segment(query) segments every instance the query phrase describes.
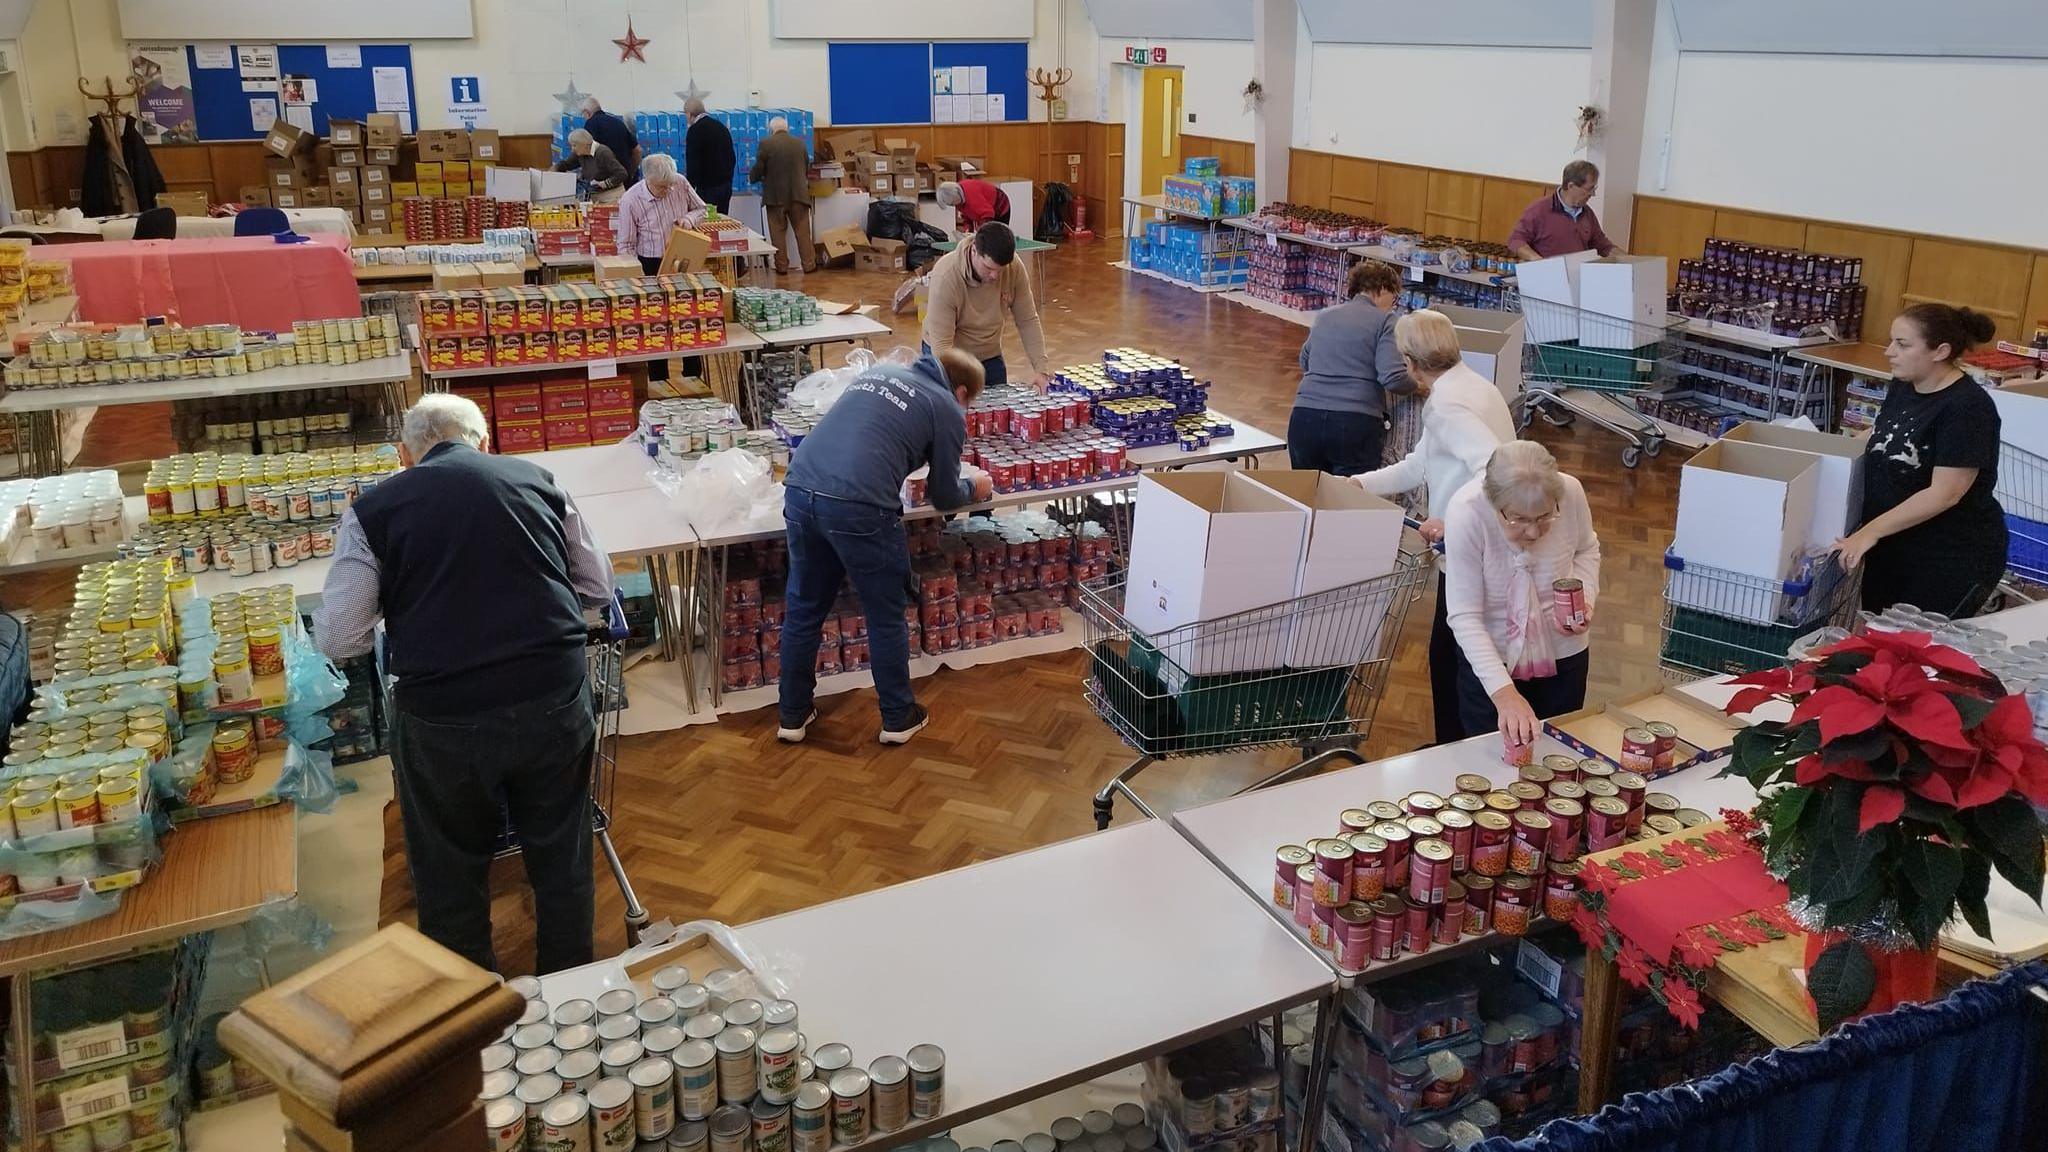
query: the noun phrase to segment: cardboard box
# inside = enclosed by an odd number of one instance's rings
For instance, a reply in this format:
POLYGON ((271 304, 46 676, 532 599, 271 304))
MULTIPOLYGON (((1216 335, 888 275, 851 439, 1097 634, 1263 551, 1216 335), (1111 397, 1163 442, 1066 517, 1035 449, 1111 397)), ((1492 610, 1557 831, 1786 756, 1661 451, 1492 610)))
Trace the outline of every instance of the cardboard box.
POLYGON ((1511 406, 1522 391, 1522 365, 1525 336, 1525 320, 1521 313, 1469 307, 1433 302, 1430 307, 1451 319, 1458 337, 1464 362, 1480 375, 1492 381, 1511 406))
POLYGON ((610 379, 589 381, 587 388, 590 408, 593 412, 625 410, 629 412, 635 407, 634 386, 631 380, 615 377, 610 379))
POLYGON ((444 195, 451 199, 460 199, 475 194, 477 186, 468 180, 456 181, 451 180, 444 183, 444 195))
POLYGON ((1538 301, 1536 308, 1524 308, 1527 339, 1541 343, 1579 340, 1580 267, 1589 260, 1598 258, 1594 252, 1583 252, 1536 261, 1523 261, 1516 266, 1517 283, 1524 302, 1538 301))
POLYGON ((399 162, 399 150, 395 145, 386 147, 373 147, 364 149, 365 166, 375 166, 388 168, 396 166, 399 162))
POLYGON ((171 207, 176 215, 186 217, 203 217, 207 215, 209 207, 209 198, 207 193, 199 191, 157 193, 156 207, 171 207))
POLYGON ((332 206, 331 191, 326 185, 320 185, 302 190, 301 201, 301 207, 323 207, 332 206))
POLYGON ((330 186, 337 189, 345 187, 352 189, 358 187, 358 169, 351 167, 335 167, 327 170, 327 181, 330 186))
POLYGON ((364 184, 360 190, 363 206, 380 205, 387 205, 391 204, 390 186, 386 184, 364 184))
POLYGON ((447 194, 447 186, 439 180, 422 180, 417 183, 417 195, 424 198, 435 199, 444 198, 447 194))
POLYGON ((876 149, 876 137, 869 130, 839 131, 822 137, 822 145, 819 158, 835 158, 843 160, 861 153, 872 152, 876 149))
POLYGON ((500 261, 473 264, 479 288, 492 288, 518 287, 524 284, 524 270, 519 264, 500 261))
POLYGON ((917 192, 922 193, 934 192, 936 188, 936 179, 935 170, 928 165, 918 164, 915 179, 917 192))
POLYGON ((391 185, 391 199, 394 204, 410 197, 416 197, 420 195, 419 186, 416 181, 402 181, 392 180, 391 185))
POLYGON ((895 178, 887 175, 876 175, 870 174, 865 177, 863 183, 866 190, 873 196, 877 198, 885 198, 893 196, 896 190, 895 178))
POLYGON ((370 113, 366 119, 363 140, 364 145, 374 148, 397 148, 403 143, 399 114, 390 112, 370 113))
POLYGON ((368 230, 375 232, 389 231, 393 222, 393 211, 389 205, 366 203, 363 209, 363 223, 368 230))
POLYGON ((856 252, 856 264, 861 270, 879 272, 902 271, 907 270, 907 258, 906 245, 901 240, 885 239, 866 239, 856 252))
POLYGON ((1140 475, 1124 612, 1135 629, 1162 640, 1162 650, 1182 671, 1194 675, 1276 668, 1284 663, 1287 635, 1283 621, 1255 635, 1239 628, 1226 638, 1197 628, 1167 640, 1170 630, 1288 600, 1298 579, 1298 561, 1308 536, 1308 512, 1301 505, 1234 472, 1183 472, 1140 475))
POLYGON ((589 410, 587 381, 576 379, 549 380, 542 384, 543 414, 550 417, 571 414, 583 414, 589 410))
POLYGON ((265 184, 273 189, 310 187, 317 182, 310 157, 297 156, 289 158, 266 157, 265 162, 265 184))
POLYGON ((480 287, 474 265, 465 263, 437 263, 432 266, 432 285, 434 291, 450 292, 474 290, 480 287))
POLYGON ((318 142, 314 135, 297 127, 280 117, 272 124, 263 141, 263 148, 277 157, 290 157, 313 152, 318 142))
MULTIPOLYGON (((1355 664, 1364 652, 1378 652, 1392 592, 1335 591, 1388 574, 1396 568, 1403 529, 1403 510, 1343 479, 1320 472, 1259 469, 1242 475, 1300 505, 1308 514, 1308 533, 1299 560, 1294 597, 1330 593, 1323 603, 1302 608, 1289 623, 1287 667, 1299 669, 1355 664)), ((1270 561, 1277 566, 1286 562, 1276 555, 1270 561)))
POLYGON ((484 129, 472 129, 469 134, 469 156, 479 161, 495 164, 500 161, 500 139, 498 130, 484 129))
POLYGON ((1864 458, 1864 444, 1856 438, 1762 422, 1746 422, 1723 434, 1723 439, 1764 445, 1812 455, 1817 466, 1813 513, 1805 541, 1814 552, 1825 549, 1852 532, 1861 522, 1864 458))
POLYGON ((986 170, 986 160, 978 156, 952 155, 954 156, 941 155, 934 158, 934 168, 940 180, 956 182, 965 178, 980 177, 986 170))
POLYGON ((362 205, 360 189, 351 184, 332 186, 329 190, 329 204, 335 207, 356 208, 362 205))
POLYGON ((466 159, 469 155, 469 140, 467 132, 461 129, 423 129, 416 133, 416 144, 420 159, 430 161, 466 159))
POLYGON ((345 167, 349 168, 360 167, 364 164, 364 151, 358 147, 337 148, 332 149, 331 167, 345 167))
POLYGON ((360 147, 364 142, 364 125, 358 121, 347 119, 330 119, 328 137, 330 144, 338 149, 345 147, 360 147))
POLYGON ((496 451, 502 454, 522 454, 542 451, 547 448, 545 425, 540 419, 515 421, 501 421, 497 422, 495 445, 496 451))
POLYGON ((1663 256, 1619 256, 1587 260, 1579 266, 1580 344, 1587 348, 1639 349, 1658 342, 1666 327, 1666 293, 1668 262, 1663 256))
POLYGON ((592 410, 588 415, 589 428, 591 442, 596 445, 615 444, 633 435, 638 425, 637 417, 631 406, 622 409, 592 410))
POLYGON ((444 166, 442 161, 429 161, 424 159, 415 163, 414 168, 415 180, 419 182, 441 182, 444 178, 444 166))
POLYGON ((1730 754, 1736 733, 1741 727, 1685 693, 1659 689, 1545 720, 1543 732, 1583 756, 1597 758, 1625 771, 1624 731, 1657 722, 1667 723, 1678 729, 1679 740, 1668 769, 1644 775, 1656 778, 1730 754))
POLYGON ((544 413, 542 385, 538 383, 498 384, 492 388, 491 408, 497 420, 522 420, 539 419, 544 413))
POLYGON ((239 202, 246 206, 272 206, 272 195, 270 189, 264 185, 245 185, 240 188, 238 198, 239 202))
POLYGON ((472 166, 468 160, 451 160, 443 160, 440 165, 441 178, 447 182, 467 181, 472 179, 472 166))
POLYGON ((831 264, 843 261, 850 264, 859 249, 867 244, 867 238, 863 228, 857 224, 826 230, 818 235, 817 240, 823 262, 831 264))
POLYGON ((389 167, 377 165, 363 167, 359 173, 359 183, 365 187, 374 185, 381 186, 388 186, 391 181, 389 167))
POLYGON ((920 147, 917 143, 908 140, 892 138, 884 141, 883 146, 889 157, 889 175, 910 178, 914 183, 917 172, 920 147))
POLYGON ((616 255, 599 255, 592 258, 593 279, 600 282, 604 281, 637 278, 644 274, 637 257, 616 255))
MULTIPOLYGON (((2048 456, 2048 383, 2005 384, 1988 390, 2000 417, 2000 441, 2036 456, 2048 456)), ((2001 481, 2010 481, 2018 478, 2001 476, 2001 481)))
POLYGON ((587 447, 591 445, 590 423, 586 413, 578 413, 574 415, 545 417, 543 423, 547 447, 551 450, 573 447, 587 447))
MULTIPOLYGON (((1671 551, 1687 563, 1772 581, 1787 580, 1797 570, 1812 521, 1819 470, 1815 456, 1767 445, 1722 439, 1698 453, 1682 468, 1676 534, 1671 551)), ((1685 601, 1703 609, 1768 622, 1775 611, 1721 611, 1740 603, 1765 597, 1729 596, 1727 604, 1701 602, 1699 595, 1685 601)), ((1710 585, 1716 581, 1673 581, 1673 585, 1710 585)))
POLYGON ((302 198, 302 193, 299 189, 291 188, 281 188, 271 191, 271 205, 281 209, 294 209, 306 206, 302 198))

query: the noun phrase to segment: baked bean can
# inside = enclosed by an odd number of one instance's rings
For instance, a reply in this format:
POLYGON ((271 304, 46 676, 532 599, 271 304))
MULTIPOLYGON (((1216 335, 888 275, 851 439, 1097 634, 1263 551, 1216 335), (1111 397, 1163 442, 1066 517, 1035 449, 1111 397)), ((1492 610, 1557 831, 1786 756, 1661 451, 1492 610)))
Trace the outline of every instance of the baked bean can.
POLYGON ((799 1085, 798 1066, 801 1045, 797 1031, 789 1028, 772 1028, 760 1036, 757 1051, 760 1096, 772 1105, 784 1105, 794 1100, 799 1085))
POLYGON ((1493 907, 1493 927, 1495 932, 1505 936, 1519 937, 1526 934, 1535 904, 1535 878, 1512 872, 1497 882, 1493 907))
POLYGON ((1525 811, 1538 811, 1548 795, 1547 785, 1525 780, 1518 780, 1509 785, 1507 791, 1517 802, 1518 810, 1525 811))
POLYGON ((1353 849, 1348 842, 1333 838, 1319 841, 1314 848, 1318 873, 1314 900, 1319 907, 1335 908, 1349 902, 1351 898, 1351 880, 1353 849))
POLYGON ((764 1098, 758 1096, 751 1107, 752 1152, 792 1152, 791 1105, 771 1103, 764 1098))
POLYGON ((1490 809, 1473 817, 1473 843, 1469 860, 1469 871, 1479 875, 1496 877, 1506 873, 1510 856, 1513 822, 1508 815, 1496 810, 1490 809))
POLYGON ((1319 904, 1315 908, 1310 930, 1310 943, 1318 949, 1327 952, 1335 952, 1336 908, 1319 904))
POLYGON ((1419 791, 1408 794, 1403 803, 1408 814, 1415 816, 1434 816, 1444 808, 1444 800, 1439 794, 1425 791, 1419 791))
POLYGON ((1475 840, 1475 824, 1471 815, 1461 810, 1446 808, 1437 818, 1442 828, 1442 838, 1451 845, 1452 853, 1451 869, 1453 874, 1461 874, 1469 870, 1471 855, 1475 840))
POLYGON ((1544 893, 1544 913, 1550 920, 1561 924, 1570 922, 1579 905, 1581 864, 1576 861, 1554 862, 1546 875, 1544 893))
POLYGON ((1463 934, 1467 909, 1466 888, 1457 881, 1449 881, 1446 886, 1446 895, 1441 907, 1435 912, 1436 919, 1433 928, 1433 939, 1440 944, 1455 944, 1463 934))
POLYGON ((845 1069, 832 1076, 829 1086, 832 1096, 832 1128, 835 1143, 849 1146, 864 1143, 871 1134, 870 1105, 870 1079, 866 1072, 856 1069, 845 1069))
POLYGON ((1542 812, 1524 811, 1516 813, 1509 855, 1509 867, 1511 871, 1534 875, 1543 871, 1552 832, 1552 819, 1542 812))
MULTIPOLYGON (((893 1132, 902 1128, 910 1121, 910 1095, 909 1066, 903 1058, 885 1054, 871 1062, 868 1071, 871 1087, 871 1106, 872 1126, 876 1131, 893 1132)), ((764 1152, 757 1146, 756 1152, 764 1152)))
POLYGON ((1464 812, 1470 816, 1486 809, 1486 803, 1482 794, 1462 791, 1451 794, 1447 799, 1447 806, 1451 809, 1464 812))
POLYGON ((592 1152, 593 1147, 590 1105, 585 1097, 571 1094, 559 1096, 545 1106, 541 1113, 541 1146, 551 1152, 592 1152))
POLYGON ((1583 784, 1592 779, 1608 780, 1618 770, 1603 760, 1587 758, 1578 762, 1579 781, 1583 784))
POLYGON ((1369 803, 1366 807, 1367 812, 1379 822, 1399 821, 1405 818, 1408 814, 1401 806, 1390 801, 1381 800, 1369 803))
POLYGON ((1370 832, 1359 832, 1347 838, 1354 849, 1352 878, 1353 900, 1369 903, 1378 899, 1384 893, 1387 844, 1384 839, 1370 832))
POLYGON ((828 1152, 832 1141, 831 1112, 831 1095, 827 1085, 811 1080, 800 1087, 797 1100, 793 1106, 791 1123, 793 1152, 828 1152))
POLYGON ((1582 854, 1585 817, 1582 802, 1554 797, 1546 802, 1545 813, 1551 819, 1551 831, 1548 842, 1547 858, 1549 862, 1574 861, 1582 854))
POLYGON ((1385 895, 1373 904, 1373 931, 1370 957, 1378 963, 1397 959, 1401 951, 1405 918, 1405 904, 1398 895, 1385 895))
POLYGON ((1587 806, 1586 816, 1585 849, 1587 853, 1596 853, 1620 846, 1627 839, 1629 810, 1627 804, 1617 796, 1600 796, 1592 799, 1587 806))
POLYGON ((920 1044, 912 1047, 905 1055, 911 1074, 911 1117, 917 1120, 926 1120, 939 1116, 944 1110, 945 1054, 937 1044, 920 1044))
POLYGON ((1446 885, 1452 875, 1452 847, 1442 839, 1424 838, 1415 843, 1411 859, 1409 883, 1407 889, 1410 900, 1427 905, 1442 904, 1445 898, 1446 885))
POLYGON ((1658 792, 1654 793, 1646 793, 1644 800, 1647 813, 1654 815, 1663 815, 1675 818, 1683 806, 1677 798, 1667 793, 1658 792))
POLYGON ((1292 907, 1294 920, 1297 925, 1306 928, 1312 925, 1315 905, 1315 894, 1319 873, 1315 863, 1302 864, 1296 871, 1296 881, 1292 907))
POLYGON ((1516 742, 1503 735, 1503 762, 1512 767, 1521 767, 1530 764, 1533 756, 1533 744, 1516 742))
POLYGON ((1645 838, 1674 834, 1683 831, 1683 826, 1676 817, 1662 814, 1652 814, 1645 818, 1642 829, 1645 838))
POLYGON ((1660 774, 1669 772, 1674 768, 1679 734, 1675 726, 1665 722, 1650 722, 1643 727, 1654 736, 1653 758, 1656 772, 1660 774))
POLYGON ((1313 863, 1313 855, 1304 847, 1297 845, 1284 845, 1276 850, 1273 892, 1273 902, 1277 907, 1292 908, 1295 904, 1295 891, 1298 885, 1299 872, 1302 867, 1313 863))
POLYGON ((1576 781, 1579 777, 1579 762, 1573 757, 1560 754, 1546 755, 1541 762, 1541 766, 1551 773, 1553 782, 1560 780, 1576 781))
POLYGON ((635 1065, 628 1073, 628 1079, 634 1088, 636 1133, 641 1142, 662 1140, 673 1127, 675 1120, 674 1084, 675 1074, 671 1060, 652 1056, 635 1065))
POLYGON ((1442 838, 1443 826, 1436 818, 1428 816, 1409 816, 1402 822, 1409 830, 1414 841, 1433 838, 1442 838))
POLYGON ((1493 876, 1469 875, 1462 882, 1466 890, 1466 914, 1465 930, 1468 935, 1482 935, 1491 929, 1494 899, 1497 885, 1493 876))
POLYGON ((1571 798, 1580 798, 1586 801, 1601 797, 1619 798, 1619 788, 1609 779, 1602 776, 1585 779, 1579 786, 1584 796, 1571 798))
POLYGON ((1371 833, 1386 843, 1384 878, 1384 886, 1389 889, 1398 889, 1407 883, 1409 868, 1409 858, 1412 836, 1406 824, 1393 821, 1387 821, 1375 826, 1371 833))
POLYGON ((1492 783, 1486 776, 1470 773, 1455 776, 1454 783, 1457 791, 1483 795, 1493 789, 1492 783))
POLYGON ((1361 808, 1345 809, 1340 813, 1339 826, 1337 835, 1344 836, 1368 830, 1373 824, 1378 822, 1370 813, 1361 808))
POLYGON ((1518 780, 1536 784, 1543 786, 1546 791, 1556 778, 1554 772, 1544 764, 1530 764, 1519 769, 1517 775, 1518 780))
POLYGON ((716 1039, 718 1092, 721 1103, 748 1103, 757 1092, 757 1034, 750 1028, 729 1025, 716 1039))
POLYGON ((1521 809, 1520 800, 1510 790, 1498 789, 1482 795, 1488 810, 1501 812, 1511 817, 1513 813, 1521 809))
POLYGON ((1713 818, 1701 810, 1690 808, 1682 808, 1674 815, 1682 827, 1688 829, 1695 828, 1711 822, 1713 818))
POLYGON ((1368 904, 1355 902, 1337 910, 1337 927, 1338 945, 1336 951, 1338 967, 1346 971, 1360 971, 1370 962, 1374 920, 1373 910, 1368 904))
POLYGON ((1623 734, 1623 745, 1620 763, 1623 770, 1647 776, 1655 775, 1656 736, 1646 728, 1627 728, 1623 734))
MULTIPOLYGON (((484 1121, 490 1133, 492 1152, 524 1152, 526 1145, 526 1108, 519 1101, 509 1098, 501 1098, 488 1102, 484 1108, 484 1121)), ((89 1150, 92 1146, 88 1136, 80 1148, 89 1150)), ((76 1131, 87 1131, 81 1127, 76 1131)))
POLYGON ((1553 584, 1553 603, 1557 624, 1564 631, 1575 633, 1584 629, 1588 623, 1587 604, 1582 581, 1574 578, 1558 579, 1553 584))
POLYGON ((717 1053, 711 1042, 700 1040, 686 1040, 670 1057, 676 1068, 677 1109, 681 1118, 687 1120, 704 1120, 718 1105, 717 1053))
POLYGON ((1622 771, 1614 774, 1610 779, 1616 787, 1621 798, 1629 807, 1628 824, 1631 832, 1640 826, 1646 813, 1647 781, 1640 773, 1622 771))
POLYGON ((1415 900, 1411 897, 1404 899, 1404 918, 1403 939, 1405 949, 1409 952, 1419 954, 1427 952, 1431 945, 1432 934, 1431 930, 1432 906, 1415 900))

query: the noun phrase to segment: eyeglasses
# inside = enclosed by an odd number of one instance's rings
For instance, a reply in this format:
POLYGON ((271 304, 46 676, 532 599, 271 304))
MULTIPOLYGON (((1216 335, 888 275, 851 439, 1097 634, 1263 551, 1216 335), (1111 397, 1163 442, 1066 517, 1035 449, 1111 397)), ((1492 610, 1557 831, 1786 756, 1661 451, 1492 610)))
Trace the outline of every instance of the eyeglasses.
POLYGON ((1503 512, 1497 513, 1507 527, 1515 529, 1536 529, 1547 528, 1557 520, 1561 514, 1561 510, 1554 508, 1549 513, 1533 518, 1520 517, 1503 512))

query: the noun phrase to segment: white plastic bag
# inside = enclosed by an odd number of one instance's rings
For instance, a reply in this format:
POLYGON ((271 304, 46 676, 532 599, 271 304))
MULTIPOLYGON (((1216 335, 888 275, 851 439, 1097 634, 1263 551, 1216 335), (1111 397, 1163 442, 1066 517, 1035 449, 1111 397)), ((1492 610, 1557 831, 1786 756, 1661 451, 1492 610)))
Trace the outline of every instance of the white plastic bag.
MULTIPOLYGON (((710 937, 729 956, 743 966, 723 991, 729 1000, 749 996, 762 1000, 791 998, 792 978, 798 973, 794 955, 773 957, 747 944, 730 926, 718 921, 696 920, 673 926, 664 921, 650 926, 643 931, 641 943, 633 950, 644 955, 660 951, 680 951, 682 946, 700 937, 710 937)), ((701 983, 710 973, 692 971, 692 979, 701 983)))
POLYGON ((672 490, 657 473, 656 482, 670 497, 680 503, 699 532, 709 534, 779 523, 784 486, 774 481, 769 461, 744 449, 733 448, 708 453, 674 479, 672 490))

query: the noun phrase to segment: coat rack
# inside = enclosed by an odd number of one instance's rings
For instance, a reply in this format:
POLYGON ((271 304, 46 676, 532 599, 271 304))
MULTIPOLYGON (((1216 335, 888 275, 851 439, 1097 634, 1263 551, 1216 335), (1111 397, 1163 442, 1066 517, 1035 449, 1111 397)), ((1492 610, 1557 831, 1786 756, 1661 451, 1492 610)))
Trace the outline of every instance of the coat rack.
POLYGON ((139 82, 131 79, 129 90, 125 93, 118 93, 113 90, 111 77, 103 77, 103 89, 97 92, 91 89, 84 78, 80 77, 76 80, 79 91, 87 98, 101 102, 105 107, 104 115, 111 117, 121 114, 121 104, 125 101, 135 101, 143 88, 139 82))

